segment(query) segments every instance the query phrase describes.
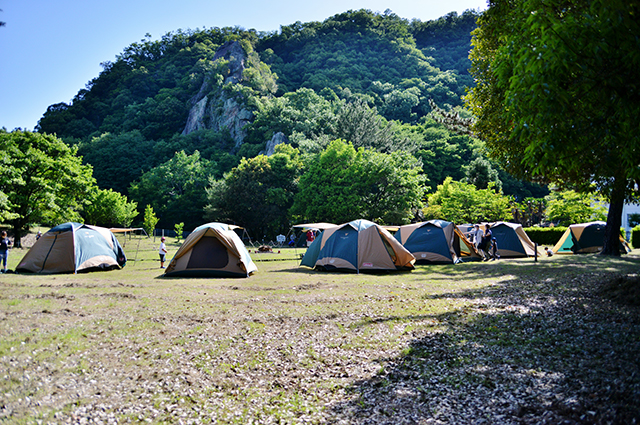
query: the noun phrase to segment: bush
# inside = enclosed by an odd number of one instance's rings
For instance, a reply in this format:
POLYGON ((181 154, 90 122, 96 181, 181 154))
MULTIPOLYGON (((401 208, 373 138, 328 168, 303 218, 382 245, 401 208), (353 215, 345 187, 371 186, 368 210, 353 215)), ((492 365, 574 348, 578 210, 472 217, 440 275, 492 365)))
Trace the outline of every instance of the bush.
POLYGON ((567 227, 560 226, 556 227, 551 227, 547 228, 539 227, 532 227, 524 229, 527 234, 532 241, 536 243, 540 246, 549 246, 553 247, 560 239, 561 237, 567 229, 567 227))
POLYGON ((635 248, 640 248, 640 224, 632 229, 631 236, 631 245, 635 248))

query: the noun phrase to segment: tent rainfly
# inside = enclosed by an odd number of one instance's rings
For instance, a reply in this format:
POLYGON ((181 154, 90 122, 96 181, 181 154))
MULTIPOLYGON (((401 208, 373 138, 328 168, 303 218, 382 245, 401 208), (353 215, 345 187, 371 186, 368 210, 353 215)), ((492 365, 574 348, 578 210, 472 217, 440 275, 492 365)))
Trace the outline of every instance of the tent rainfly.
POLYGON ((314 241, 306 252, 300 265, 317 270, 334 271, 372 272, 406 270, 414 269, 415 257, 400 244, 387 230, 372 222, 365 220, 354 220, 354 221, 325 229, 314 241))
POLYGON ((163 276, 172 277, 247 277, 256 272, 257 268, 240 238, 226 223, 209 223, 198 227, 187 237, 170 262, 163 276))
MULTIPOLYGON (((492 224, 490 228, 493 236, 496 240, 500 257, 505 258, 512 258, 536 256, 536 248, 534 242, 532 242, 524 230, 521 224, 502 222, 497 222, 492 224)), ((484 225, 480 226, 484 231, 484 225)))
POLYGON ((40 237, 32 247, 25 255, 16 269, 17 272, 29 272, 46 274, 61 273, 72 273, 123 268, 126 263, 126 258, 121 246, 112 232, 106 228, 71 222, 67 222, 54 227, 40 237))
MULTIPOLYGON (((552 250, 555 253, 577 254, 584 253, 595 253, 602 250, 604 243, 604 238, 606 223, 602 221, 595 221, 586 223, 572 224, 563 234, 552 250)), ((629 253, 629 247, 620 235, 620 253, 629 253)))
POLYGON ((462 260, 462 258, 479 260, 480 257, 474 247, 458 229, 452 222, 441 220, 431 220, 429 221, 400 226, 394 237, 409 251, 413 254, 416 259, 416 263, 449 264, 456 263, 462 260))

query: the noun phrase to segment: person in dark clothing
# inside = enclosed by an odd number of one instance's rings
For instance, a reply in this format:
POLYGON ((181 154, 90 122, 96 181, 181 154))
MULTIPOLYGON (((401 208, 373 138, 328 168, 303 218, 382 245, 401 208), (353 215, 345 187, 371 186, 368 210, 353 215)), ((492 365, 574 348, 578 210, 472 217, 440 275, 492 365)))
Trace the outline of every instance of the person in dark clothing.
POLYGON ((482 239, 480 243, 479 248, 482 258, 483 256, 483 261, 489 260, 492 241, 493 236, 489 226, 488 222, 485 226, 484 235, 483 233, 482 239))
POLYGON ((7 273, 7 265, 9 249, 12 243, 10 239, 7 236, 7 232, 2 230, 0 241, 0 264, 2 267, 2 273, 7 273))

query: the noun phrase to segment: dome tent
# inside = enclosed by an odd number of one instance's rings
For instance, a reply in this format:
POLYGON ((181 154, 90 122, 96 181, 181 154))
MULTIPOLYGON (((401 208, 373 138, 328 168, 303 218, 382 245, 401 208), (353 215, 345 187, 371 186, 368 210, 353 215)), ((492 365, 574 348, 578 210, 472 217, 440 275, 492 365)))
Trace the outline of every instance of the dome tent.
POLYGON ((123 250, 113 233, 108 229, 101 227, 72 222, 67 222, 54 227, 40 237, 23 258, 15 270, 19 272, 27 272, 47 274, 60 273, 72 273, 115 269, 124 267, 126 260, 123 250))
POLYGON ((307 250, 301 262, 301 266, 319 270, 332 271, 352 271, 357 273, 364 272, 410 270, 414 268, 415 257, 398 242, 387 230, 372 222, 365 220, 355 220, 348 223, 325 229, 315 240, 307 250))
POLYGON ((416 263, 449 264, 460 262, 464 256, 467 260, 479 260, 480 258, 474 247, 458 229, 452 222, 441 220, 429 220, 429 221, 400 226, 394 236, 407 250, 413 254, 416 259, 416 263))
MULTIPOLYGON (((496 222, 489 226, 493 236, 496 240, 500 257, 505 258, 512 258, 536 256, 536 246, 530 239, 520 224, 504 222, 496 222)), ((485 230, 482 224, 481 229, 485 230)))
POLYGON ((187 237, 170 262, 163 276, 170 277, 247 277, 256 272, 257 268, 239 236, 226 223, 209 223, 198 227, 187 237))
MULTIPOLYGON (((586 253, 595 253, 601 251, 604 245, 604 238, 606 223, 602 221, 595 221, 586 223, 572 224, 563 234, 552 250, 555 253, 571 253, 575 254, 586 253)), ((620 235, 620 253, 629 253, 628 245, 620 235)))

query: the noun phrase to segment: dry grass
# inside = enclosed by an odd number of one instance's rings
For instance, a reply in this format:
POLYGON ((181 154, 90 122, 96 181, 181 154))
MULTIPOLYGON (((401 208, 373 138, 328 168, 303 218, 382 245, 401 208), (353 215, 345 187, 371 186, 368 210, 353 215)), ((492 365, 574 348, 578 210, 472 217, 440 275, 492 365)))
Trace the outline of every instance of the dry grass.
MULTIPOLYGON (((161 279, 153 244, 143 240, 136 259, 120 271, 73 275, 37 276, 8 274, 0 276, 0 421, 11 423, 387 423, 391 424, 464 423, 632 423, 640 421, 640 307, 619 302, 633 279, 622 278, 639 272, 640 251, 619 259, 590 256, 558 256, 533 260, 506 260, 450 266, 420 266, 412 273, 368 275, 318 273, 299 268, 297 258, 301 250, 252 255, 260 271, 248 279, 161 279)), ((137 240, 129 240, 125 248, 130 258, 134 258, 137 240)), ((10 253, 12 268, 22 256, 18 249, 10 253)))

